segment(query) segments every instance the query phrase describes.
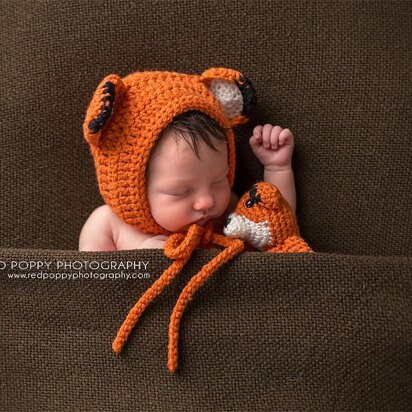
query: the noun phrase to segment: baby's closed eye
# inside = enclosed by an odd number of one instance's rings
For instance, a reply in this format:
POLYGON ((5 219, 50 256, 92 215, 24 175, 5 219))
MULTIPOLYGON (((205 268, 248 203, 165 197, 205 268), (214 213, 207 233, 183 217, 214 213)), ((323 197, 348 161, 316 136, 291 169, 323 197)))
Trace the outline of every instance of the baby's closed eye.
MULTIPOLYGON (((175 190, 171 190, 165 191, 165 194, 172 196, 184 196, 190 194, 195 189, 189 188, 185 189, 175 190)), ((213 182, 212 185, 215 186, 221 185, 225 183, 226 183, 227 179, 226 175, 224 178, 218 180, 213 182)))
POLYGON ((173 196, 183 196, 189 194, 191 191, 191 189, 183 189, 185 190, 180 190, 164 192, 168 195, 173 196))

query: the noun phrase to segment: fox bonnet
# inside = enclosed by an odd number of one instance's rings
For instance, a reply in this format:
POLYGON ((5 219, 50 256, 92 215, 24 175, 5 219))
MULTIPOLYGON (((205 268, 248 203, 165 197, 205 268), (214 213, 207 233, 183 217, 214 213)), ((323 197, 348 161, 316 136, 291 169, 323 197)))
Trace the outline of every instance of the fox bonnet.
POLYGON ((104 200, 122 220, 145 233, 171 235, 168 231, 156 223, 151 214, 146 192, 145 171, 153 148, 162 130, 179 114, 192 110, 197 110, 206 114, 216 121, 225 131, 228 144, 229 184, 233 186, 235 170, 235 138, 231 128, 246 122, 256 104, 256 93, 250 81, 238 71, 226 68, 211 68, 198 75, 194 75, 163 71, 149 71, 135 72, 123 78, 115 74, 108 75, 101 82, 97 88, 87 110, 83 126, 84 137, 89 144, 94 160, 100 192, 104 200))

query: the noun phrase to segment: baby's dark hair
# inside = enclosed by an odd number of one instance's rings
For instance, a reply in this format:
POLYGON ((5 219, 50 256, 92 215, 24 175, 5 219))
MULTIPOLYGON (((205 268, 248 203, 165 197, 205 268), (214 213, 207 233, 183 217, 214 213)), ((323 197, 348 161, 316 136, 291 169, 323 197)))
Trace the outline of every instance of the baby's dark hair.
POLYGON ((211 148, 216 151, 219 151, 214 144, 214 140, 225 142, 227 141, 226 134, 226 130, 230 130, 221 127, 214 119, 202 112, 197 110, 193 110, 191 111, 185 112, 175 117, 172 121, 161 133, 158 139, 160 141, 165 132, 172 130, 175 132, 177 136, 182 137, 187 142, 198 158, 199 158, 198 140, 201 140, 211 148))

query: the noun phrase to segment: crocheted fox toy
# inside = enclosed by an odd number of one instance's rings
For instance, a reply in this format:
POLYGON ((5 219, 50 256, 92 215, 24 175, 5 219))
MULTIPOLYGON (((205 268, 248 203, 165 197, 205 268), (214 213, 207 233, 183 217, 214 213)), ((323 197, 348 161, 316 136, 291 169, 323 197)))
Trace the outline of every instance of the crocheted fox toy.
POLYGON ((224 226, 223 232, 226 236, 243 240, 257 249, 267 252, 281 253, 294 252, 313 252, 306 242, 301 238, 296 217, 286 200, 275 186, 266 182, 259 182, 241 197, 233 213, 230 214, 224 226))

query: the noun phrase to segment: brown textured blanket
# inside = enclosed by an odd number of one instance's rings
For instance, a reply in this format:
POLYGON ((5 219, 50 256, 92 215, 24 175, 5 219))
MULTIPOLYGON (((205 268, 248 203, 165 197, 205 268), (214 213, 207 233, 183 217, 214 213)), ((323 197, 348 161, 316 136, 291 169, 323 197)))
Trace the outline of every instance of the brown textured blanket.
POLYGON ((192 261, 178 278, 147 309, 119 357, 112 352, 111 343, 124 316, 136 300, 171 262, 158 251, 143 250, 111 253, 83 253, 52 251, 11 251, 3 255, 8 265, 25 260, 53 262, 49 267, 67 267, 63 273, 75 275, 79 270, 69 270, 86 261, 96 268, 92 273, 117 273, 117 270, 100 270, 105 261, 136 262, 136 269, 124 272, 149 273, 150 277, 133 280, 87 279, 46 280, 12 279, 3 274, 0 288, 4 293, 1 302, 3 409, 23 409, 118 410, 304 410, 408 410, 411 404, 411 286, 412 260, 405 258, 343 256, 330 254, 295 254, 281 255, 247 252, 226 265, 205 284, 190 304, 181 324, 180 368, 173 376, 167 369, 167 334, 170 315, 181 289, 203 264, 215 255, 216 251, 197 251, 192 261), (138 269, 138 261, 147 263, 147 271, 138 269))

